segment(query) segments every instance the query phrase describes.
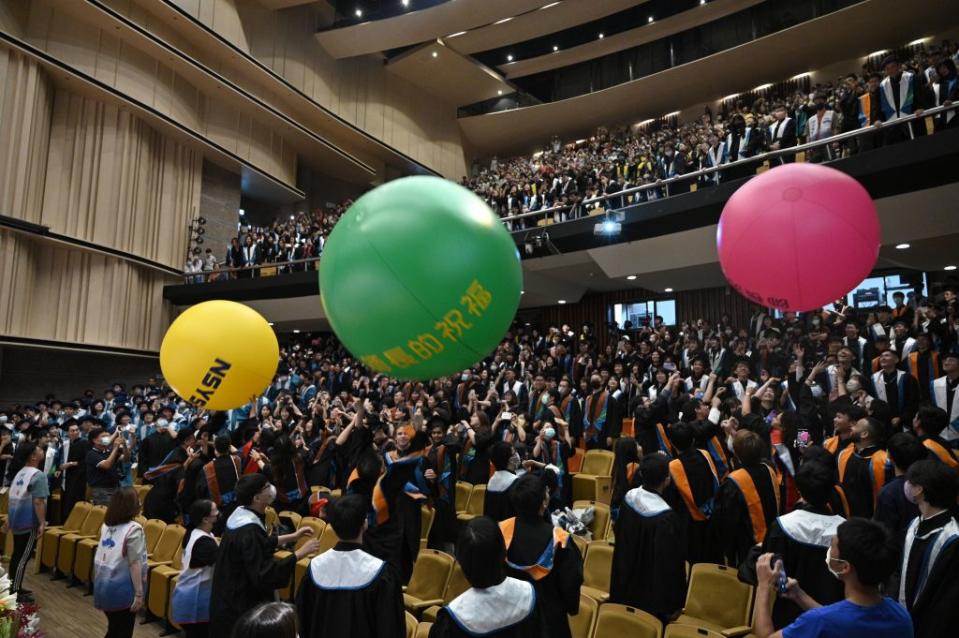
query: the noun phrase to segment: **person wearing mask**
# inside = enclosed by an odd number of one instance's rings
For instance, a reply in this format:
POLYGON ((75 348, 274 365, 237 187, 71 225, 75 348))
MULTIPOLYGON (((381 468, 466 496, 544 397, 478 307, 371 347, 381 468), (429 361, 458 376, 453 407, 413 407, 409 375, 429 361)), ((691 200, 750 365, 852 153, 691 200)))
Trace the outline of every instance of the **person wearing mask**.
MULTIPOLYGON (((769 150, 774 151, 794 147, 797 143, 796 125, 794 119, 787 116, 787 110, 784 104, 778 103, 773 106, 773 122, 768 128, 769 150)), ((792 163, 795 159, 795 154, 785 153, 774 158, 771 162, 773 166, 788 163, 792 163)))
POLYGON ((852 516, 872 518, 880 490, 893 476, 893 468, 886 451, 882 448, 884 427, 880 421, 872 417, 867 417, 858 420, 852 427, 851 434, 854 445, 845 447, 837 456, 838 478, 844 489, 848 499, 852 516))
POLYGON ((463 527, 457 540, 456 557, 470 588, 441 609, 429 634, 429 638, 525 638, 547 635, 542 632, 543 619, 539 613, 535 588, 530 582, 507 576, 507 552, 503 537, 495 523, 483 516, 472 520, 463 527))
POLYGON ((180 513, 177 497, 182 489, 182 483, 187 463, 196 456, 191 449, 195 442, 195 436, 192 428, 187 427, 177 432, 175 441, 176 445, 157 466, 150 467, 143 475, 145 481, 152 486, 144 499, 144 516, 159 519, 169 524, 174 522, 180 513))
POLYGON ((43 450, 34 443, 26 442, 17 447, 11 466, 14 476, 9 489, 8 499, 8 516, 1 527, 4 535, 9 532, 13 534, 13 548, 10 559, 9 568, 11 575, 10 591, 18 594, 18 602, 32 602, 32 592, 23 589, 22 584, 26 567, 38 539, 44 535, 47 501, 50 493, 47 478, 40 468, 44 458, 43 450))
POLYGON ((895 563, 897 551, 883 525, 865 519, 853 518, 839 525, 826 553, 825 564, 830 573, 843 584, 844 600, 824 607, 804 591, 797 580, 790 577, 786 579, 785 591, 780 595, 792 601, 805 611, 794 622, 776 632, 771 616, 769 602, 783 575, 782 561, 773 562, 774 554, 762 554, 757 561, 756 616, 754 635, 758 638, 822 638, 826 637, 913 638, 913 625, 906 610, 894 600, 881 594, 880 586, 888 577, 895 563))
POLYGON ((616 543, 614 547, 610 585, 610 602, 628 605, 642 609, 665 622, 675 617, 682 608, 686 593, 685 555, 686 545, 682 522, 676 511, 664 500, 663 494, 671 483, 668 458, 660 454, 647 454, 641 462, 642 485, 626 493, 615 526, 616 543))
POLYGON ((955 577, 959 566, 959 526, 951 512, 956 506, 959 482, 956 471, 933 460, 923 460, 913 464, 907 473, 904 488, 906 498, 917 505, 920 515, 912 521, 907 531, 903 548, 899 600, 908 609, 914 624, 916 638, 931 638, 951 635, 959 622, 959 580, 955 577))
POLYGON ((140 524, 133 519, 139 514, 140 504, 136 491, 131 487, 124 487, 113 492, 106 510, 94 561, 94 606, 105 613, 108 622, 106 638, 132 638, 136 614, 143 607, 147 581, 147 555, 144 532, 140 524))
POLYGON ((212 635, 218 638, 230 638, 233 626, 244 612, 260 603, 272 600, 276 589, 289 584, 296 561, 319 550, 319 540, 311 538, 288 556, 278 560, 274 558, 274 553, 279 547, 313 534, 312 528, 303 527, 292 534, 278 536, 267 532, 264 520, 266 509, 276 498, 276 489, 262 473, 242 476, 235 488, 238 506, 228 520, 220 546, 213 574, 210 609, 210 617, 217 620, 211 625, 212 635))
POLYGON ((215 438, 214 443, 215 458, 204 465, 198 479, 197 494, 202 498, 208 498, 214 502, 221 514, 216 522, 213 530, 214 534, 222 534, 225 523, 236 507, 236 500, 235 487, 242 473, 242 462, 238 455, 234 454, 229 435, 220 435, 215 438))
POLYGON ((490 459, 495 470, 487 484, 483 514, 498 522, 514 517, 515 513, 510 501, 511 497, 510 489, 518 477, 515 473, 519 466, 521 460, 512 445, 503 441, 498 441, 490 448, 490 459))
POLYGON ((221 514, 216 503, 206 499, 200 499, 193 502, 188 512, 188 531, 183 540, 182 567, 171 601, 173 621, 183 627, 186 638, 206 638, 209 634, 210 610, 210 597, 214 566, 216 562, 218 542, 213 534, 213 530, 221 514))
POLYGON ((168 420, 164 418, 156 421, 156 427, 140 442, 137 459, 139 475, 142 477, 149 469, 159 466, 175 447, 176 427, 171 427, 168 420))
POLYGON ((917 410, 919 393, 918 384, 913 377, 899 368, 900 356, 892 349, 887 349, 881 352, 879 359, 880 370, 871 376, 872 394, 875 398, 885 402, 889 405, 893 427, 897 431, 910 423, 917 410))
POLYGON ((738 430, 733 439, 733 450, 740 467, 729 475, 720 488, 717 500, 717 505, 712 518, 722 554, 729 565, 739 565, 747 558, 750 548, 764 541, 767 530, 779 513, 780 485, 775 470, 763 460, 768 448, 759 435, 749 430, 738 430))
POLYGON ((511 488, 511 503, 517 515, 499 523, 506 547, 506 563, 511 576, 534 584, 536 604, 543 620, 544 633, 555 638, 571 638, 567 615, 577 615, 579 607, 579 592, 583 579, 583 562, 579 550, 566 531, 547 522, 545 515, 550 496, 544 481, 538 475, 526 474, 518 479, 511 488))
POLYGON ((590 376, 590 394, 586 397, 583 412, 583 434, 587 449, 611 449, 614 438, 619 436, 622 424, 622 415, 619 409, 619 403, 611 399, 610 394, 603 386, 602 378, 597 374, 590 376))
POLYGON ((571 381, 565 377, 558 384, 559 401, 558 406, 563 418, 568 424, 567 428, 570 436, 575 440, 579 439, 582 435, 583 431, 583 417, 582 408, 578 398, 572 390, 571 381))
MULTIPOLYGON (((813 96, 812 112, 809 116, 807 123, 806 137, 808 142, 813 142, 826 139, 834 135, 834 128, 835 112, 827 106, 825 93, 818 92, 813 96)), ((833 159, 830 144, 815 148, 810 150, 811 161, 824 161, 833 159)))
POLYGON ((393 638, 405 634, 405 620, 402 587, 397 573, 389 564, 363 550, 363 535, 367 525, 368 504, 362 496, 354 494, 342 497, 326 507, 327 519, 340 540, 332 549, 313 558, 296 598, 300 635, 304 638, 331 638, 341 636, 361 638, 393 638))
POLYGON ((92 448, 87 452, 85 460, 87 484, 91 489, 91 502, 95 505, 108 505, 113 494, 119 486, 120 478, 120 462, 130 460, 130 450, 124 446, 122 437, 109 435, 101 426, 89 430, 88 439, 92 444, 92 448))
POLYGON ((250 609, 239 618, 235 625, 231 638, 298 638, 296 610, 292 605, 278 602, 266 602, 258 605, 250 609))
POLYGON ((931 398, 934 405, 946 412, 948 425, 938 435, 953 448, 959 443, 959 353, 951 352, 946 352, 941 355, 941 360, 944 376, 938 378, 933 381, 933 385, 931 398))
MULTIPOLYGON (((827 504, 833 490, 833 475, 822 463, 804 463, 796 473, 796 485, 802 500, 797 509, 776 518, 763 543, 762 550, 780 556, 785 572, 801 582, 805 590, 816 600, 828 605, 843 599, 842 585, 829 573, 824 564, 825 556, 838 527, 845 520, 842 516, 830 513, 827 504)), ((776 626, 784 626, 795 620, 801 613, 800 608, 792 601, 786 598, 778 598, 774 604, 773 621, 776 626)))
MULTIPOLYGON (((927 458, 927 450, 914 435, 907 433, 896 433, 890 439, 887 446, 889 459, 893 462, 895 476, 879 491, 874 519, 884 525, 891 533, 897 547, 903 546, 907 529, 913 519, 920 515, 917 506, 906 498, 904 487, 906 473, 913 463, 927 458)), ((899 567, 897 566, 893 571, 885 590, 897 593, 899 586, 899 567)))
POLYGON ((67 436, 58 451, 59 456, 58 460, 59 476, 61 491, 61 519, 66 520, 76 503, 84 499, 86 487, 86 472, 85 457, 90 448, 89 441, 80 436, 81 432, 77 421, 71 418, 64 422, 63 427, 67 432, 67 436))
POLYGON ((708 452, 695 447, 692 425, 681 421, 669 427, 669 438, 675 451, 675 458, 669 462, 670 485, 663 496, 682 521, 686 543, 686 559, 691 565, 700 562, 716 562, 710 521, 720 483, 720 478, 716 466, 708 452))

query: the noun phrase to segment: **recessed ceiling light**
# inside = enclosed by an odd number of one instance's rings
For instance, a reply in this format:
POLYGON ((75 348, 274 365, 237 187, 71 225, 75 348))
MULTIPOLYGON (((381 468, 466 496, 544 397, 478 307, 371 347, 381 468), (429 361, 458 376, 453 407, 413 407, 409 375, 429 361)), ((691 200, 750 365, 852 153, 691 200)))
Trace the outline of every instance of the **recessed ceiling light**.
POLYGON ((512 17, 508 17, 499 20, 493 23, 495 25, 505 23, 512 20, 514 18, 512 17))
POLYGON ((599 39, 603 39, 604 38, 604 34, 603 33, 599 33, 598 36, 599 39))
POLYGON ((239 215, 242 216, 246 213, 245 212, 243 208, 239 209, 239 215))
POLYGON ((512 54, 508 54, 507 56, 507 60, 508 62, 512 62, 513 60, 513 56, 512 54))
POLYGON ((653 16, 649 16, 648 19, 648 23, 652 23, 654 20, 653 16))
POLYGON ((525 290, 521 290, 520 294, 523 295, 525 294, 525 290))
POLYGON ((957 266, 955 265, 949 265, 944 268, 945 271, 953 271, 957 269, 957 266))
POLYGON ((910 248, 910 244, 908 243, 900 243, 895 246, 896 249, 900 250, 904 250, 910 248))
POLYGON ((501 96, 503 93, 503 91, 498 89, 497 94, 501 96))
POLYGON ((363 13, 361 9, 357 8, 355 11, 355 15, 359 18, 362 17, 363 13))
POLYGON ((555 52, 559 50, 559 47, 556 45, 553 46, 553 51, 555 52))
POLYGON ((555 1, 540 7, 540 10, 544 10, 557 5, 561 3, 559 1, 555 1))
POLYGON ((665 292, 669 293, 673 292, 673 288, 665 288, 664 291, 665 292))
POLYGON ((268 322, 269 327, 270 326, 274 326, 275 325, 274 322, 268 322))
POLYGON ((432 53, 432 57, 435 58, 439 57, 438 56, 438 52, 437 51, 433 51, 432 53))
POLYGON ((630 275, 625 278, 628 280, 636 280, 638 276, 634 275, 630 275))
POLYGON ((558 299, 558 304, 563 305, 567 303, 566 300, 562 299, 560 299, 559 301, 558 299))
POLYGON ((292 332, 295 334, 299 334, 300 332, 300 330, 298 329, 294 329, 292 332))
POLYGON ((408 7, 410 3, 410 0, 401 0, 401 2, 404 7, 408 7))
POLYGON ((290 215, 290 220, 294 220, 295 216, 294 218, 294 215, 290 215))
POLYGON ((466 34, 468 32, 466 31, 460 31, 455 33, 454 33, 447 36, 447 38, 452 38, 461 36, 466 34))
POLYGON ((708 0, 700 0, 700 5, 705 5, 707 1, 708 0))

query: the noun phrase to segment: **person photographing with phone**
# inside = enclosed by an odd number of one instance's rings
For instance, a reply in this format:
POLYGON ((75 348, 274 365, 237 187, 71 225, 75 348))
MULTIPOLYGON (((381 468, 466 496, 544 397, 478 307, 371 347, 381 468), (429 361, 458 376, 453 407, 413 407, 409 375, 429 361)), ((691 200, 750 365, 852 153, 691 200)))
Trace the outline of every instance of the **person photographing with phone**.
POLYGON ((895 567, 897 552, 888 532, 881 524, 863 518, 853 518, 841 524, 832 538, 825 559, 828 571, 844 585, 844 600, 824 607, 803 590, 796 579, 786 578, 783 588, 778 588, 784 572, 782 559, 773 560, 775 554, 765 553, 757 559, 756 618, 754 633, 759 638, 909 638, 914 635, 910 615, 903 606, 880 592, 879 587, 895 567), (770 597, 778 590, 780 596, 797 604, 804 612, 794 622, 779 630, 775 630, 770 611, 770 597))

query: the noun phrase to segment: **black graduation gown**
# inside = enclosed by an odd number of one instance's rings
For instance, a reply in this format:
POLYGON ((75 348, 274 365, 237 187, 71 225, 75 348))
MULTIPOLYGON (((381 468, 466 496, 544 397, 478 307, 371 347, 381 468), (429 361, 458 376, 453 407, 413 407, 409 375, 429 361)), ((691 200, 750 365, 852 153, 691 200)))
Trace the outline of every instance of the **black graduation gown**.
POLYGON ((245 612, 261 603, 273 601, 276 589, 287 585, 292 579, 296 558, 294 554, 278 560, 273 557, 277 547, 277 536, 266 534, 262 516, 246 507, 238 507, 229 519, 221 542, 213 577, 210 607, 210 618, 216 620, 210 623, 211 635, 215 638, 229 638, 235 623, 245 612))
MULTIPOLYGON (((845 519, 837 515, 832 515, 823 510, 798 509, 776 519, 770 528, 763 544, 763 551, 781 555, 786 576, 799 580, 806 592, 815 600, 824 606, 843 600, 844 594, 842 582, 833 576, 826 567, 825 556, 837 528, 845 519)), ((802 612, 798 605, 787 599, 777 596, 773 611, 773 624, 777 627, 784 627, 793 622, 802 612)))
POLYGON ((429 538, 430 546, 442 548, 441 544, 455 542, 457 530, 455 499, 455 485, 458 474, 458 456, 461 450, 461 445, 455 437, 449 436, 439 445, 430 445, 426 451, 426 467, 434 471, 436 478, 429 484, 433 496, 432 505, 435 511, 429 538))
MULTIPOLYGON (((237 506, 235 498, 234 489, 239 477, 239 472, 233 454, 224 456, 217 457, 211 461, 207 465, 212 464, 216 485, 214 489, 218 490, 219 496, 218 508, 221 513, 221 517, 214 526, 213 533, 221 537, 227 520, 237 506)), ((212 499, 212 495, 206 471, 206 464, 204 465, 198 475, 196 481, 196 493, 198 498, 212 499)))
POLYGON ((143 515, 149 519, 156 518, 169 524, 175 522, 176 518, 180 511, 178 500, 178 488, 184 475, 184 470, 182 465, 188 458, 186 450, 182 447, 175 447, 158 465, 150 468, 144 477, 152 487, 144 497, 143 508, 143 515), (154 478, 150 478, 154 470, 161 473, 154 478))
POLYGON ((484 500, 484 515, 498 522, 514 517, 516 514, 510 502, 510 488, 517 477, 513 472, 502 470, 494 473, 487 484, 487 488, 484 500))
POLYGON ((527 582, 508 577, 503 583, 484 589, 471 588, 441 609, 429 634, 429 638, 473 638, 479 636, 486 638, 552 638, 545 630, 532 586, 527 582))
MULTIPOLYGON (((531 520, 516 518, 512 538, 506 534, 508 573, 515 578, 532 582, 535 588, 536 600, 546 634, 552 638, 571 638, 567 614, 574 615, 579 611, 579 593, 583 580, 583 559, 577 546, 568 536, 563 544, 557 543, 553 525, 540 518, 531 520), (549 567, 543 558, 551 544, 553 548, 551 568, 545 576, 536 577, 533 570, 527 569, 532 566, 549 567)), ((509 524, 509 520, 502 522, 501 526, 509 524)))
MULTIPOLYGON (((874 514, 874 498, 878 498, 878 494, 874 494, 874 479, 870 459, 880 449, 873 447, 857 451, 845 450, 851 454, 841 479, 841 483, 846 493, 852 516, 859 517, 872 518, 874 514)), ((886 471, 887 475, 892 475, 891 468, 886 471)), ((837 459, 841 459, 841 455, 837 455, 837 459)))
MULTIPOLYGON (((714 513, 712 518, 721 552, 728 565, 737 566, 746 558, 751 547, 756 544, 751 517, 742 493, 732 479, 727 478, 720 488, 714 513)), ((764 463, 753 467, 744 468, 752 478, 759 496, 763 511, 763 516, 767 530, 778 514, 777 491, 770 478, 768 467, 764 463)))
POLYGON ((907 535, 907 545, 912 541, 910 550, 903 560, 904 598, 899 599, 911 613, 916 638, 939 638, 955 634, 959 621, 959 580, 956 576, 959 571, 959 529, 947 511, 923 521, 915 519, 907 535), (933 557, 931 549, 939 540, 943 546, 933 557), (920 574, 928 568, 928 575, 919 589, 920 574), (931 568, 926 564, 933 560, 931 568))
POLYGON ((299 620, 298 634, 304 638, 397 638, 405 635, 405 617, 401 585, 393 568, 387 563, 365 552, 359 544, 340 541, 333 549, 313 558, 296 596, 296 607, 299 620))
POLYGON ((173 448, 176 447, 175 441, 166 430, 159 430, 147 436, 141 443, 139 448, 137 461, 138 465, 138 475, 142 477, 149 469, 160 465, 173 448))
POLYGON ((624 604, 641 609, 665 621, 683 607, 686 594, 685 556, 686 544, 680 518, 659 495, 641 487, 629 491, 623 501, 615 527, 616 542, 613 556, 610 589, 610 602, 624 604))
MULTIPOLYGON (((707 520, 695 520, 680 492, 675 474, 663 496, 672 509, 676 512, 683 527, 686 540, 686 560, 691 564, 702 562, 716 563, 719 558, 713 540, 713 528, 708 518, 714 508, 719 483, 702 451, 692 448, 678 454, 676 460, 682 464, 694 500, 701 512, 707 515, 707 520)), ((672 462, 669 468, 674 475, 672 462)))

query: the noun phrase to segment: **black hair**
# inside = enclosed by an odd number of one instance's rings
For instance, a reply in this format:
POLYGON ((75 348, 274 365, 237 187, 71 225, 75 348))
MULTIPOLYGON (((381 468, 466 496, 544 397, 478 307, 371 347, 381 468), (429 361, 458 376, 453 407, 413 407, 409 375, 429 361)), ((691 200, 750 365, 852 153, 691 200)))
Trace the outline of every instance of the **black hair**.
POLYGON ((489 454, 490 460, 497 471, 507 470, 511 458, 513 453, 513 446, 509 443, 502 441, 498 441, 491 446, 489 454))
POLYGON ((819 462, 803 463, 797 472, 795 478, 797 489, 804 500, 813 507, 820 508, 825 507, 834 488, 834 479, 828 467, 819 462))
POLYGON ((230 452, 231 444, 231 439, 229 435, 218 435, 214 440, 214 447, 215 451, 221 454, 225 454, 230 452))
POLYGON ((253 498, 269 484, 269 481, 265 475, 257 473, 243 475, 237 482, 234 489, 237 501, 239 505, 248 506, 252 503, 253 498))
POLYGON ((899 553, 892 540, 891 535, 884 525, 868 519, 854 517, 839 525, 837 532, 839 554, 836 558, 847 562, 855 569, 859 582, 866 586, 875 587, 887 579, 895 568, 899 553))
POLYGON ((842 402, 833 409, 834 414, 844 414, 851 422, 855 422, 868 416, 866 412, 862 407, 852 404, 843 404, 842 402))
MULTIPOLYGON (((99 426, 91 428, 87 435, 88 440, 92 443, 95 443, 100 436, 105 432, 105 429, 99 426)), ((84 423, 84 419, 80 419, 80 423, 84 423)))
POLYGON ((383 460, 374 450, 369 450, 361 455, 358 460, 356 465, 356 469, 359 479, 371 483, 377 479, 381 472, 383 464, 383 460))
POLYGON ((464 526, 458 536, 456 547, 456 556, 466 578, 472 587, 482 589, 501 584, 506 577, 505 569, 507 552, 502 534, 499 527, 492 519, 485 517, 476 517, 464 526))
POLYGON ((870 442, 876 445, 882 446, 885 440, 885 427, 881 420, 874 417, 866 417, 865 420, 869 432, 870 442))
POLYGON ((361 534, 363 523, 369 511, 369 500, 358 494, 349 494, 334 501, 326 507, 327 517, 335 532, 339 538, 351 540, 356 538, 361 534))
POLYGON ((28 441, 18 445, 10 462, 8 472, 8 477, 12 480, 21 469, 26 466, 27 462, 38 446, 34 442, 28 441))
POLYGON ((297 624, 295 608, 291 604, 276 602, 267 602, 259 605, 251 609, 241 616, 234 626, 230 638, 297 638, 297 624))
POLYGON ((948 414, 943 409, 933 406, 924 406, 919 408, 916 416, 925 436, 938 437, 948 424, 949 420, 948 414))
POLYGON ((546 495, 546 487, 543 481, 539 476, 532 474, 525 474, 516 480, 512 485, 509 491, 509 501, 518 515, 524 517, 538 517, 546 495))
POLYGON ((189 542, 191 534, 190 532, 198 526, 202 519, 210 515, 214 504, 213 500, 203 499, 198 499, 191 504, 188 511, 187 533, 184 534, 182 545, 184 549, 189 542))
MULTIPOLYGON (((669 428, 669 439, 678 451, 682 452, 692 448, 694 441, 694 433, 692 427, 688 422, 680 421, 672 424, 669 428)), ((684 417, 689 417, 684 412, 684 417)))
POLYGON ((956 471, 938 460, 926 459, 914 463, 907 472, 906 477, 909 482, 923 488, 925 500, 931 505, 935 507, 947 509, 955 507, 959 486, 956 471))
POLYGON ((274 481, 279 485, 283 485, 286 481, 293 469, 292 465, 294 461, 295 447, 287 434, 283 433, 274 440, 270 456, 270 468, 274 481))
POLYGON ((697 399, 691 399, 683 403, 681 411, 682 413, 682 418, 687 421, 695 420, 695 414, 701 405, 701 401, 697 399))
POLYGON ((905 472, 916 462, 927 458, 927 449, 912 433, 901 432, 893 435, 889 440, 887 444, 888 455, 898 469, 905 472))
POLYGON ((627 491, 632 487, 628 478, 628 464, 639 462, 639 452, 635 438, 631 437, 619 437, 614 444, 614 461, 612 475, 611 506, 619 506, 627 491))
POLYGON ((648 490, 659 488, 669 475, 669 461, 666 456, 658 453, 652 453, 644 456, 641 463, 642 477, 642 486, 648 490))

